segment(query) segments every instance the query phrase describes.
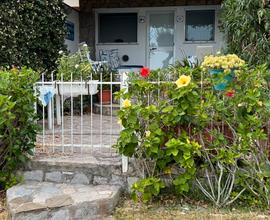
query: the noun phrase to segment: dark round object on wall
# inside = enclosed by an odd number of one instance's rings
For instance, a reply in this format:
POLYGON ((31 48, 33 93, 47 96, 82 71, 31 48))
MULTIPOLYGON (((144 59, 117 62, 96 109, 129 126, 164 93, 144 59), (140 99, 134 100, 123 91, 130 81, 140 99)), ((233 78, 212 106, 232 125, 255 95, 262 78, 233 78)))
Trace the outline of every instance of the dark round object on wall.
POLYGON ((124 62, 128 62, 129 60, 129 56, 128 55, 124 55, 123 54, 122 59, 124 62))

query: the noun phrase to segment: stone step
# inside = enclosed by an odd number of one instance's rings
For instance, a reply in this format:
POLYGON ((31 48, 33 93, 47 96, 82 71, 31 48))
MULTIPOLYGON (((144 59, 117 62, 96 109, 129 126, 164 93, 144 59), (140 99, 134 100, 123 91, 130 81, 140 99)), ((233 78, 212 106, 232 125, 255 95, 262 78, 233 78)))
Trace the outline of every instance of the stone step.
POLYGON ((103 219, 104 216, 110 215, 119 201, 120 193, 120 186, 99 185, 99 186, 72 184, 61 184, 45 182, 27 182, 13 187, 7 190, 7 202, 8 210, 12 220, 82 220, 103 219))
POLYGON ((96 114, 101 114, 102 112, 102 115, 111 116, 111 115, 113 116, 117 116, 117 114, 120 109, 120 104, 102 104, 102 105, 99 103, 94 103, 93 108, 93 112, 96 114))
POLYGON ((22 172, 23 179, 26 181, 48 182, 77 184, 92 185, 90 184, 97 185, 109 184, 112 185, 119 185, 126 189, 127 183, 127 174, 122 174, 121 157, 97 157, 89 155, 73 155, 71 156, 60 156, 53 158, 43 157, 45 158, 36 158, 30 161, 22 172))

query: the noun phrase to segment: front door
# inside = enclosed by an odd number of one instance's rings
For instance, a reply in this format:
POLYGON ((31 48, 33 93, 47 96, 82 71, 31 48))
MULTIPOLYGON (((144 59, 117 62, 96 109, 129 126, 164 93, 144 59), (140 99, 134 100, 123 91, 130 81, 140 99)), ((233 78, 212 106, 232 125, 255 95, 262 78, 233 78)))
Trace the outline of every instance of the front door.
POLYGON ((175 30, 174 19, 174 12, 160 12, 156 13, 150 12, 148 16, 148 45, 147 49, 148 59, 148 64, 151 69, 166 68, 169 64, 173 64, 174 60, 174 34, 175 30))

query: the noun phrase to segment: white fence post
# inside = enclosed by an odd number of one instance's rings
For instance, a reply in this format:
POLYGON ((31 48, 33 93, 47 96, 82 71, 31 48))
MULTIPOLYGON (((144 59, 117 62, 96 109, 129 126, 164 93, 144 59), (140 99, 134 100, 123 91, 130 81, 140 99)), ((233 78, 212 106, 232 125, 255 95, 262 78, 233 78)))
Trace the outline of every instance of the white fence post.
POLYGON ((47 106, 48 116, 48 129, 51 130, 53 126, 52 123, 52 100, 50 100, 47 106))
MULTIPOLYGON (((122 72, 124 73, 121 73, 121 90, 124 89, 125 89, 125 92, 129 91, 128 90, 128 77, 126 72, 122 72)), ((124 156, 122 156, 122 172, 125 173, 128 171, 128 157, 124 156)), ((121 99, 120 102, 120 108, 122 108, 123 99, 121 99)))
MULTIPOLYGON (((56 94, 56 113, 57 121, 57 125, 61 125, 61 98, 60 94, 56 94)), ((57 89, 59 89, 58 86, 59 88, 59 83, 57 86, 57 89)))

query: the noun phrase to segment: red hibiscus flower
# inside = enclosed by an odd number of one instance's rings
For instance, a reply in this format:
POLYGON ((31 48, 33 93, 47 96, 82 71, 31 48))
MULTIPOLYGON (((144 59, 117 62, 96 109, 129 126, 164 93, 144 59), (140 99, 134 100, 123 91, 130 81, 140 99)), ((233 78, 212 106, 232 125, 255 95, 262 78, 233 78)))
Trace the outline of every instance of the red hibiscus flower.
POLYGON ((235 90, 230 90, 226 92, 225 95, 225 96, 230 97, 234 97, 235 93, 235 90))
POLYGON ((147 78, 150 74, 150 69, 146 67, 143 68, 142 67, 140 73, 143 78, 147 78))

